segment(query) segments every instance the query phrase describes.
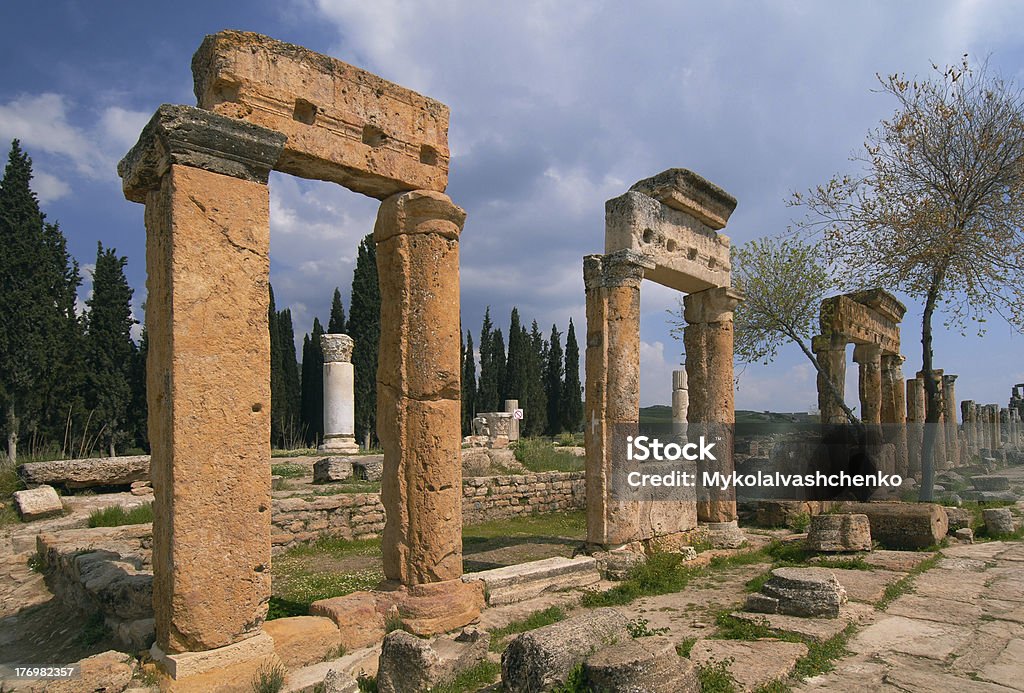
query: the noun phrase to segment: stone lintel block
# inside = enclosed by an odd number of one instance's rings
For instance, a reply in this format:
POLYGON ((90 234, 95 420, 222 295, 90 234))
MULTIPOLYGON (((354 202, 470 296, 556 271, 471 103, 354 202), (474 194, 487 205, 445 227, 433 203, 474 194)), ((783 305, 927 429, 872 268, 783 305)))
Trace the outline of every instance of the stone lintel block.
POLYGON ((160 106, 143 130, 137 143, 117 165, 126 199, 136 202, 145 202, 146 193, 159 188, 161 180, 173 164, 193 167, 245 180, 266 184, 269 174, 281 153, 286 137, 275 131, 192 107, 167 104, 160 106))
POLYGON ((871 308, 888 319, 897 323, 901 321, 906 311, 906 306, 890 293, 880 288, 876 288, 845 294, 853 300, 871 308))
POLYGON ((865 305, 855 301, 847 295, 840 295, 823 300, 821 305, 820 324, 822 334, 832 338, 837 343, 844 339, 845 343, 864 344, 877 344, 881 346, 883 354, 900 354, 900 330, 897 321, 865 305))
POLYGON ((645 278, 682 292, 698 292, 709 288, 729 286, 731 273, 728 237, 715 231, 689 212, 674 209, 641 192, 631 191, 606 202, 605 254, 611 254, 625 249, 648 255, 656 266, 645 272, 645 278))
POLYGON ((324 359, 325 363, 342 362, 351 362, 351 357, 354 345, 353 339, 349 336, 345 334, 321 334, 321 347, 323 351, 324 359))
POLYGON ((267 633, 261 631, 250 637, 230 645, 208 650, 170 654, 165 653, 155 644, 149 649, 153 660, 160 664, 169 677, 177 681, 236 664, 275 658, 274 641, 267 633))
POLYGON ((446 190, 450 154, 448 144, 449 108, 441 103, 341 61, 300 47, 250 32, 224 31, 206 37, 192 60, 195 93, 199 107, 270 128, 287 136, 287 143, 276 169, 294 175, 338 183, 352 190, 381 200, 408 189, 446 190))
POLYGON ((688 324, 707 324, 732 321, 732 313, 744 297, 742 292, 730 287, 720 287, 689 294, 684 297, 684 317, 688 324))
POLYGON ((637 182, 629 190, 639 192, 657 200, 670 208, 688 213, 713 230, 724 228, 737 204, 737 200, 721 188, 694 172, 684 168, 672 168, 646 179, 637 182))

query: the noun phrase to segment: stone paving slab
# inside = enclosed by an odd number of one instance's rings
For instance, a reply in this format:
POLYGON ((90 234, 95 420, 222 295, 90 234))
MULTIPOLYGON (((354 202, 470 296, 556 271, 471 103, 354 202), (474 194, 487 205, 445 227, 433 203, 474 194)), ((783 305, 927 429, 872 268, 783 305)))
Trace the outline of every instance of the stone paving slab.
POLYGON ((739 691, 752 691, 767 683, 786 677, 791 673, 797 660, 807 654, 808 648, 802 643, 793 643, 776 640, 741 641, 703 639, 694 644, 690 654, 690 659, 699 666, 706 666, 714 662, 729 661, 727 668, 736 682, 739 691))
POLYGON ((873 567, 902 572, 908 572, 935 554, 930 552, 887 550, 877 550, 859 554, 867 564, 873 567))
POLYGON ((1020 691, 1024 691, 1024 639, 1017 638, 1010 641, 1000 655, 991 663, 983 667, 977 674, 978 678, 995 683, 1020 691))
POLYGON ((856 635, 849 643, 848 648, 855 653, 879 655, 889 652, 897 652, 916 656, 942 660, 946 658, 962 644, 970 639, 971 633, 953 626, 900 616, 889 616, 867 627, 856 635))
POLYGON ((884 594, 886 587, 904 577, 906 573, 882 570, 832 569, 840 583, 846 590, 848 598, 855 601, 874 603, 880 600, 884 594))

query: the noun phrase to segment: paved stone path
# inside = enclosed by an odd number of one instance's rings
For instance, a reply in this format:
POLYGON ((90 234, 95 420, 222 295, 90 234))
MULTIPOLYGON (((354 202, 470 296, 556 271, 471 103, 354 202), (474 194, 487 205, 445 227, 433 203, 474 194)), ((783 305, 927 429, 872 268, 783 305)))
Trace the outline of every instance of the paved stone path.
POLYGON ((914 578, 915 590, 898 598, 858 631, 847 647, 854 653, 837 661, 833 672, 807 680, 796 691, 841 691, 851 693, 874 691, 903 691, 918 692, 955 691, 959 693, 1024 691, 1024 542, 993 542, 944 548, 943 557, 934 568, 914 578))

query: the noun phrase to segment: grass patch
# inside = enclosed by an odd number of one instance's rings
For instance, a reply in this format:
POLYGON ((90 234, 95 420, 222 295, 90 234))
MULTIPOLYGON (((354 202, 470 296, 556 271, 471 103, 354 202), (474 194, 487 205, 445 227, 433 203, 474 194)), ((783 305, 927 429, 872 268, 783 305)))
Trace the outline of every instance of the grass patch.
POLYGON ((471 693, 479 690, 495 682, 501 673, 500 665, 487 659, 473 666, 458 673, 451 682, 444 683, 431 689, 431 693, 471 693))
POLYGON ((603 592, 592 592, 585 595, 581 601, 582 606, 591 607, 616 606, 626 604, 642 596, 650 596, 678 592, 685 588, 691 579, 697 575, 699 571, 685 566, 681 555, 667 552, 653 554, 646 562, 631 569, 626 579, 610 589, 603 592))
POLYGON ((568 674, 565 683, 550 689, 550 693, 591 693, 591 690, 587 683, 582 663, 575 666, 568 674))
POLYGON ((726 660, 713 662, 706 666, 700 668, 698 674, 702 693, 736 693, 737 689, 734 680, 729 672, 729 666, 733 660, 731 658, 726 660))
POLYGON ((808 654, 797 661, 794 670, 794 674, 802 678, 807 678, 830 672, 834 667, 834 662, 849 653, 846 646, 849 640, 856 630, 856 625, 851 623, 842 631, 824 642, 805 641, 809 649, 808 654))
POLYGON ((693 647, 699 638, 693 637, 688 637, 676 645, 676 652, 681 657, 689 658, 691 652, 693 647))
POLYGON ((551 471, 564 472, 583 471, 585 464, 584 458, 559 449, 549 441, 541 438, 522 438, 514 444, 515 458, 531 472, 547 472, 551 471))
POLYGON ((822 558, 811 565, 836 569, 846 569, 871 571, 875 568, 870 564, 861 556, 838 558, 822 558))
POLYGON ((252 690, 256 693, 277 693, 283 688, 286 674, 284 667, 279 664, 264 664, 259 670, 252 682, 252 690))
POLYGON ((346 595, 352 592, 375 587, 383 578, 383 574, 375 569, 352 572, 339 572, 330 568, 318 569, 311 567, 317 557, 340 559, 362 556, 375 556, 380 554, 380 542, 378 538, 362 540, 348 540, 328 536, 309 543, 296 546, 274 558, 274 593, 270 601, 268 620, 291 616, 308 615, 310 604, 316 600, 346 595))
POLYGON ((314 490, 303 495, 302 498, 308 502, 312 502, 319 497, 330 496, 335 496, 341 494, 370 493, 379 493, 381 489, 381 482, 373 482, 357 479, 353 477, 343 481, 334 483, 328 487, 314 490))
POLYGON ((875 606, 876 610, 883 611, 895 600, 902 595, 912 592, 914 588, 913 583, 915 577, 935 566, 942 556, 937 553, 936 554, 920 563, 910 571, 906 576, 895 582, 888 585, 885 590, 882 598, 875 606))
POLYGON ((566 616, 565 611, 556 605, 543 610, 535 612, 523 619, 511 622, 505 626, 491 631, 490 651, 497 652, 502 651, 503 641, 509 636, 529 631, 564 620, 566 616))
POLYGON ((463 549, 482 550, 521 543, 525 539, 536 537, 562 537, 570 539, 582 539, 586 532, 586 516, 584 511, 536 514, 463 526, 463 549))
POLYGON ((116 505, 94 511, 89 515, 88 524, 89 528, 104 527, 112 527, 148 523, 153 521, 153 513, 152 504, 148 502, 141 505, 128 509, 122 506, 116 505))
POLYGON ((378 689, 376 677, 360 673, 357 677, 357 686, 360 693, 378 693, 378 689))
POLYGON ((307 476, 310 472, 306 466, 295 464, 282 463, 284 464, 275 464, 271 466, 271 471, 273 475, 279 476, 285 479, 295 479, 307 476))

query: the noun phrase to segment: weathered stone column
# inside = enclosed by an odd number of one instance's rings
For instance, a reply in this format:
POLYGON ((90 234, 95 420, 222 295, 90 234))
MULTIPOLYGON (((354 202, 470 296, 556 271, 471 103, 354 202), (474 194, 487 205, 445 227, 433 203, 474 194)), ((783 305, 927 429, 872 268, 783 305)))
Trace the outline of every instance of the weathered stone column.
POLYGON ((905 388, 902 366, 905 359, 902 355, 884 355, 881 359, 881 382, 882 404, 880 413, 885 442, 893 444, 895 452, 895 472, 906 479, 909 475, 908 447, 905 388))
POLYGON ((996 404, 989 405, 990 409, 991 432, 992 444, 991 448, 994 452, 1002 447, 1001 421, 1000 416, 1000 406, 996 404))
POLYGON ((323 377, 324 423, 324 438, 320 450, 351 455, 359 451, 354 436, 354 371, 351 359, 354 342, 347 334, 323 334, 320 339, 324 356, 323 377))
POLYGON ((910 475, 920 481, 922 474, 922 461, 925 408, 925 394, 923 380, 919 378, 906 379, 907 407, 908 460, 910 475))
POLYGON ((519 408, 518 400, 510 399, 504 401, 504 412, 512 415, 509 424, 509 433, 508 438, 510 442, 519 440, 520 434, 520 421, 514 417, 515 410, 519 408))
POLYGON ((816 336, 812 343, 821 371, 817 376, 818 404, 821 424, 844 424, 848 422, 846 414, 834 399, 828 386, 829 379, 833 383, 841 398, 845 396, 846 364, 846 341, 841 337, 816 336))
POLYGON ((1008 433, 1009 429, 1009 408, 1000 408, 998 416, 999 422, 999 447, 1006 447, 1011 442, 1007 439, 1006 443, 1003 443, 1003 432, 1008 433))
POLYGON ((875 344, 859 344, 854 347, 853 359, 859 366, 859 391, 861 410, 861 420, 866 425, 877 425, 881 423, 882 380, 881 367, 881 348, 875 344))
POLYGON ((962 464, 959 442, 957 418, 957 404, 955 396, 955 383, 957 375, 944 374, 943 379, 943 396, 946 446, 947 456, 953 467, 961 466, 962 464))
MULTIPOLYGON (((720 472, 726 475, 733 474, 733 429, 735 422, 733 366, 733 312, 742 299, 742 294, 732 288, 716 288, 686 295, 684 301, 686 368, 691 397, 688 415, 690 435, 703 435, 708 441, 715 441, 716 460, 698 461, 698 474, 720 472)), ((719 488, 705 488, 708 499, 697 498, 697 514, 699 521, 711 523, 733 522, 737 520, 735 490, 731 485, 724 491, 719 488)))
POLYGON ((991 411, 990 405, 978 405, 979 431, 979 444, 982 451, 981 454, 982 457, 988 456, 993 448, 992 432, 991 411))
POLYGON ((675 438, 685 441, 687 434, 687 419, 689 404, 689 398, 686 369, 672 370, 672 433, 675 438))
POLYGON ((144 203, 147 235, 147 326, 150 347, 147 364, 151 474, 154 488, 153 593, 156 639, 153 654, 173 680, 179 679, 236 663, 235 676, 249 680, 245 670, 273 656, 273 641, 261 630, 270 596, 270 348, 267 318, 269 299, 269 198, 266 181, 286 139, 283 134, 187 106, 161 106, 118 168, 127 199, 144 203))
POLYGON ((589 543, 604 546, 627 544, 650 536, 642 529, 638 501, 622 498, 622 489, 613 489, 626 459, 626 437, 638 432, 639 400, 640 285, 645 270, 654 266, 642 254, 626 250, 607 255, 589 255, 584 260, 584 279, 586 292, 587 328, 585 411, 586 480, 587 488, 587 534, 589 543))
MULTIPOLYGON (((939 418, 935 431, 935 442, 933 451, 935 463, 934 469, 936 472, 950 469, 950 464, 946 447, 945 424, 945 404, 943 384, 943 369, 933 369, 932 374, 940 397, 939 418)), ((922 382, 924 387, 924 371, 918 371, 917 376, 922 382)), ((926 416, 926 401, 922 408, 923 421, 926 416)), ((926 423, 926 434, 928 429, 926 423)))
POLYGON ((963 429, 965 434, 965 441, 966 449, 964 452, 965 464, 971 455, 977 454, 976 419, 973 400, 964 400, 960 404, 963 429))

